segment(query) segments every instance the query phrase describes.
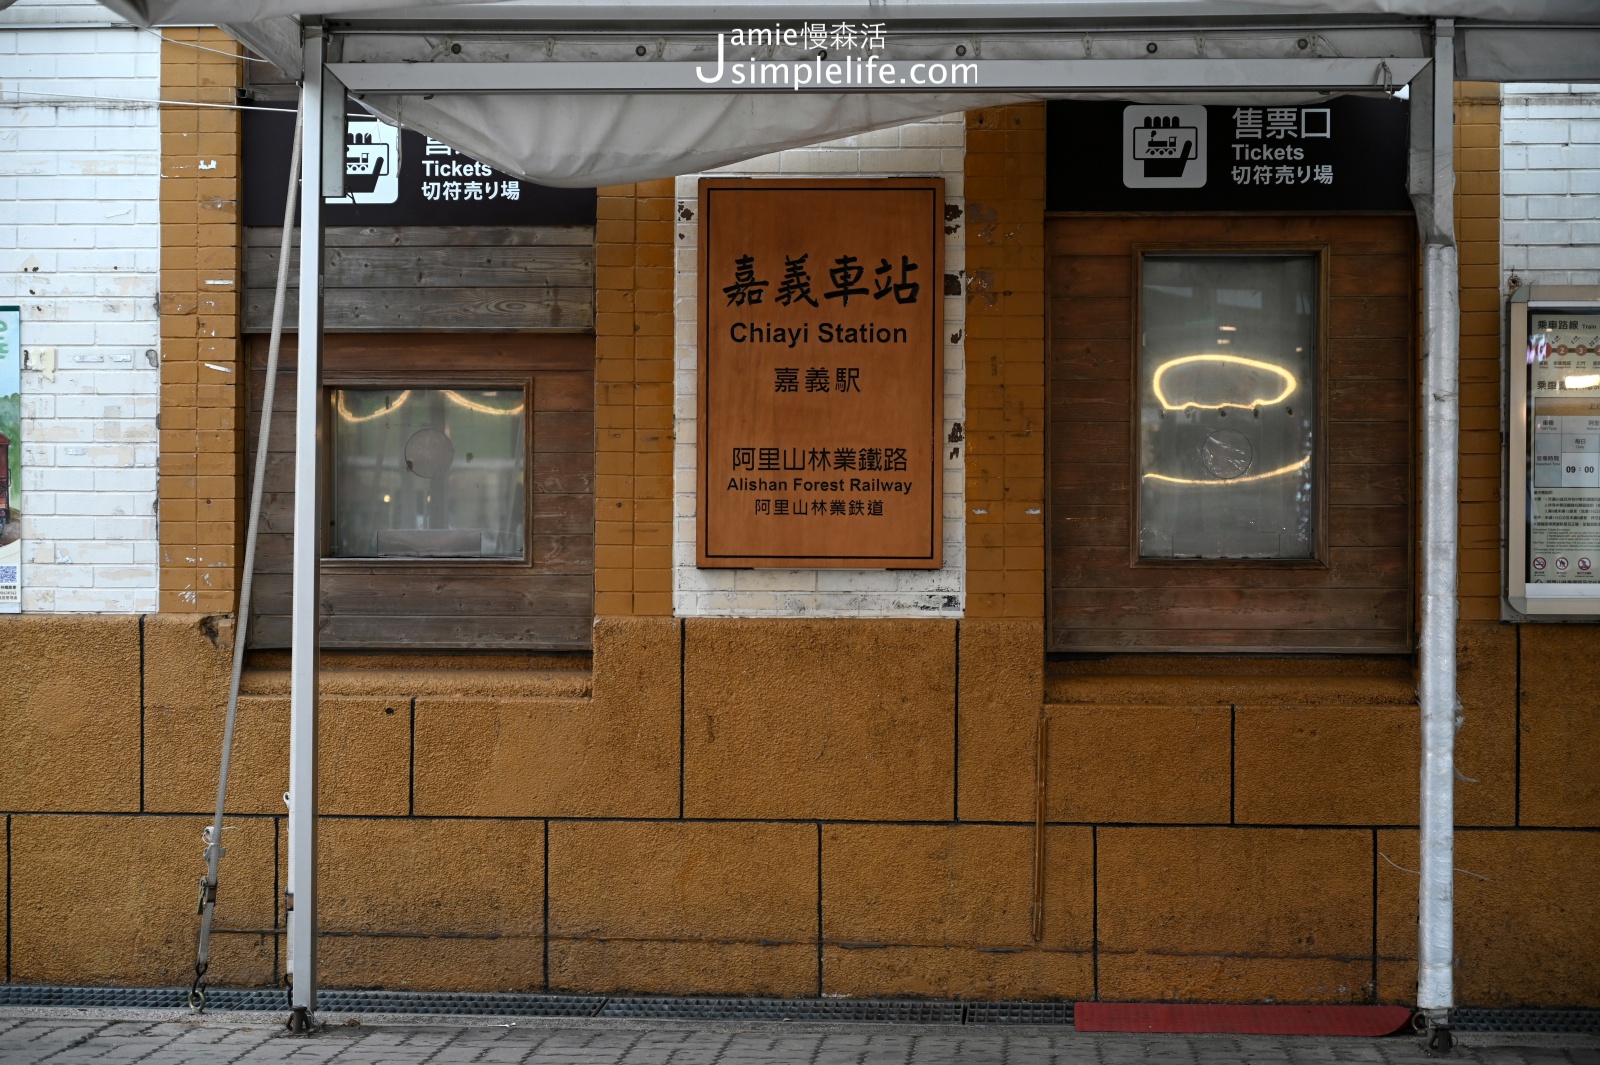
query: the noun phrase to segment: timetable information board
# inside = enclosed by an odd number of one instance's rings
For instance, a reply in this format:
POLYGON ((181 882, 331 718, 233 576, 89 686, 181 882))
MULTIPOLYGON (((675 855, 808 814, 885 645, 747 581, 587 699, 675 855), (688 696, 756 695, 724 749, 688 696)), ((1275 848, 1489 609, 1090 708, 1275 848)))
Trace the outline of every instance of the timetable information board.
POLYGON ((1528 375, 1529 483, 1527 584, 1600 584, 1600 315, 1554 310, 1530 311, 1527 354, 1528 375))

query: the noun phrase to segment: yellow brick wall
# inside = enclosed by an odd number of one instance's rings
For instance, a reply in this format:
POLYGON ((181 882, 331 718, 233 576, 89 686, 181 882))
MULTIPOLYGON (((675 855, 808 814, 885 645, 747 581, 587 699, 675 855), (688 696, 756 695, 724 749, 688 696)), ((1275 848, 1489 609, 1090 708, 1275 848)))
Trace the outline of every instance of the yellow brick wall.
MULTIPOLYGON (((243 483, 240 464, 239 404, 241 400, 237 294, 240 271, 239 188, 240 112, 231 109, 169 106, 161 111, 161 423, 159 464, 160 610, 172 612, 226 613, 233 610, 243 483)), ((239 45, 221 31, 207 28, 176 28, 165 31, 169 41, 162 45, 161 99, 232 104, 242 76, 239 45)))
POLYGON ((595 612, 597 616, 671 615, 672 607, 674 316, 673 181, 667 179, 599 189, 596 241, 596 505, 595 612))
POLYGON ((1461 451, 1459 592, 1461 617, 1464 621, 1499 619, 1501 582, 1500 421, 1501 401, 1500 182, 1500 87, 1492 83, 1458 83, 1455 93, 1457 190, 1455 212, 1459 254, 1461 317, 1461 451))
POLYGON ((1045 607, 1045 495, 1046 355, 1044 290, 1045 107, 1042 103, 969 112, 964 183, 967 219, 966 278, 967 312, 967 615, 976 618, 1043 618, 1045 607))

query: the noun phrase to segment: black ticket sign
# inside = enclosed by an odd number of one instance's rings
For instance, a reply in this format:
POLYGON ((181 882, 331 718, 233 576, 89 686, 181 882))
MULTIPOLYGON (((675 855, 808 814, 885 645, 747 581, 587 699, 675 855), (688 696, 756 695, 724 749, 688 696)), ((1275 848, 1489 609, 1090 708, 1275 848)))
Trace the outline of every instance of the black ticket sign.
MULTIPOLYGON (((457 226, 506 225, 529 226, 593 225, 596 218, 596 191, 591 188, 554 188, 515 178, 412 130, 394 127, 361 110, 347 115, 345 197, 327 200, 323 220, 329 226, 457 226)), ((282 226, 294 122, 292 106, 280 114, 257 111, 243 111, 243 221, 246 226, 282 226)))
POLYGON ((1117 102, 1053 101, 1047 105, 1047 208, 1052 211, 1353 211, 1380 212, 1412 210, 1407 191, 1408 105, 1405 100, 1348 96, 1300 106, 1220 105, 1148 105, 1117 102))

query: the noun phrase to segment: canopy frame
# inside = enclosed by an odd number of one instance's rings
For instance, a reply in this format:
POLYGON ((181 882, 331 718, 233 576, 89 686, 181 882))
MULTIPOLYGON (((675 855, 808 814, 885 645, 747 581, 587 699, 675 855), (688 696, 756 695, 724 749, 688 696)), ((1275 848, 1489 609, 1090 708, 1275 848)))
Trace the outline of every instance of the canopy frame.
MULTIPOLYGON (((1456 437, 1459 425, 1457 267, 1453 221, 1453 86, 1462 39, 1451 19, 1429 23, 1407 20, 1382 27, 1388 50, 1360 55, 1319 56, 1299 40, 1327 40, 1312 28, 1293 27, 1296 57, 1260 55, 1265 48, 1279 48, 1285 25, 1229 26, 1231 36, 1255 45, 1233 44, 1222 54, 1163 59, 1160 32, 1122 29, 1119 39, 1155 42, 1145 58, 1095 55, 1092 39, 1077 29, 1079 56, 994 57, 991 35, 965 34, 962 46, 988 51, 985 68, 998 71, 1005 92, 1036 94, 1156 94, 1173 100, 1220 93, 1385 91, 1411 85, 1413 121, 1410 181, 1423 246, 1425 329, 1422 591, 1419 699, 1423 721, 1422 828, 1418 1005, 1446 1040, 1453 997, 1452 867, 1455 710, 1456 437)), ((338 176, 345 84, 358 93, 482 93, 539 94, 725 91, 684 82, 695 62, 638 62, 637 57, 581 61, 479 61, 441 32, 476 28, 448 22, 423 30, 386 22, 307 20, 297 30, 298 48, 290 68, 301 77, 305 120, 302 136, 303 196, 297 393, 292 624, 288 959, 292 976, 291 1027, 309 1026, 317 1004, 317 736, 323 428, 321 400, 323 196, 338 176), (434 59, 408 63, 399 55, 425 38, 434 59)), ((231 30, 282 65, 288 37, 254 22, 231 30)), ((520 43, 555 50, 548 26, 520 43)), ((632 29, 614 35, 631 43, 640 33, 632 29)), ((1356 31, 1330 23, 1328 34, 1356 31)))

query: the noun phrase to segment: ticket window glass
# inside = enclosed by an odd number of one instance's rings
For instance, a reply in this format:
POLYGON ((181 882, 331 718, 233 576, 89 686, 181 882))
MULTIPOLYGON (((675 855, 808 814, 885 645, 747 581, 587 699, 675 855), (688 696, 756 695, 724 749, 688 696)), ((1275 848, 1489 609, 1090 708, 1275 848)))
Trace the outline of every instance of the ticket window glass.
POLYGON ((1524 615, 1600 616, 1600 290, 1579 288, 1540 289, 1520 289, 1512 306, 1510 380, 1512 443, 1509 499, 1520 501, 1509 516, 1509 595, 1511 608, 1524 615))
POLYGON ((332 453, 330 555, 337 558, 430 558, 522 560, 526 545, 528 443, 526 390, 518 386, 441 388, 339 388, 331 391, 332 453))
MULTIPOLYGON (((330 649, 581 650, 588 648, 593 618, 594 550, 594 338, 583 334, 495 333, 328 333, 323 344, 323 508, 320 585, 322 646, 330 649)), ((276 388, 251 629, 253 648, 287 648, 291 640, 296 344, 286 337, 276 388)), ((266 337, 249 340, 250 436, 258 432, 265 386, 266 337)))
POLYGON ((1318 540, 1315 473, 1318 264, 1315 255, 1200 255, 1144 254, 1140 264, 1140 325, 1138 359, 1138 557, 1143 560, 1304 560, 1315 558, 1318 540))
POLYGON ((1050 261, 1049 584, 1050 650, 1058 653, 1404 654, 1413 647, 1412 586, 1416 225, 1406 216, 1062 214, 1047 221, 1050 261))

